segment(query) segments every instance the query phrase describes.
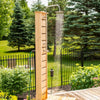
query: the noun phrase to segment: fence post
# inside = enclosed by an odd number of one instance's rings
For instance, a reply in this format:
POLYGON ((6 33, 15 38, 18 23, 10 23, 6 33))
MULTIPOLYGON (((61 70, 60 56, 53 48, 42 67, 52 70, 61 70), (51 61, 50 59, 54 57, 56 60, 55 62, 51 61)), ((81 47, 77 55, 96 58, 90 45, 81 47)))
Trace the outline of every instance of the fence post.
POLYGON ((82 49, 81 54, 81 65, 83 68, 84 64, 84 53, 82 49))
POLYGON ((61 74, 61 89, 62 87, 62 48, 60 51, 60 62, 61 74))
POLYGON ((36 60, 35 53, 35 49, 34 51, 34 62, 35 74, 35 92, 36 90, 36 60))

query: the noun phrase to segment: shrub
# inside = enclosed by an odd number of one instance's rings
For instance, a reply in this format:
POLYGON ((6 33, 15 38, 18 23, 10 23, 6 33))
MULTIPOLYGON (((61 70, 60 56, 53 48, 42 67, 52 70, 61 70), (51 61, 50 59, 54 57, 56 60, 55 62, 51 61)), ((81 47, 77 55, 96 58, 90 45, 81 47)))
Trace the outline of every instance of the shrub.
POLYGON ((100 73, 98 76, 93 78, 94 84, 93 88, 94 87, 96 87, 100 86, 100 73))
POLYGON ((6 92, 10 95, 15 95, 23 93, 25 91, 29 81, 29 74, 27 69, 21 68, 16 68, 14 69, 0 69, 0 89, 4 92, 6 92))
POLYGON ((94 86, 95 84, 94 80, 93 79, 94 77, 98 77, 98 76, 100 73, 100 65, 96 66, 91 65, 90 67, 83 67, 85 68, 79 67, 77 71, 72 73, 70 83, 72 87, 73 90, 77 89, 81 89, 90 88, 94 86))
POLYGON ((13 95, 8 96, 8 94, 9 93, 5 92, 0 91, 0 100, 8 100, 9 97, 9 100, 17 100, 17 97, 13 95))

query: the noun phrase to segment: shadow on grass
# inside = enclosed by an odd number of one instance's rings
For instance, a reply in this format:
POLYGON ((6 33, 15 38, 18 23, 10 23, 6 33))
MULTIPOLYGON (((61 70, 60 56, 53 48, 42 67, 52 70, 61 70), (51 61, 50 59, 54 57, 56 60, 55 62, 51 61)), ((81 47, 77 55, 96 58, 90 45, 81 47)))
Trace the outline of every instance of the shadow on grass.
POLYGON ((48 54, 48 61, 50 62, 54 62, 54 56, 52 54, 48 54))
POLYGON ((18 50, 7 51, 4 53, 14 53, 21 52, 30 53, 33 49, 34 51, 34 48, 31 48, 23 50, 18 51, 18 50))

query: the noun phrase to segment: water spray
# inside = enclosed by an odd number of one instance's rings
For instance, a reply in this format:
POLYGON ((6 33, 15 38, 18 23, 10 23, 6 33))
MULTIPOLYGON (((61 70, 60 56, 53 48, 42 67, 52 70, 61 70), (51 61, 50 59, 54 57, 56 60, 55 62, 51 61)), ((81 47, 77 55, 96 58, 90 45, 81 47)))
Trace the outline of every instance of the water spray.
MULTIPOLYGON (((56 48, 55 46, 56 50, 55 63, 57 67, 57 69, 56 74, 58 74, 54 77, 56 77, 56 80, 57 78, 59 82, 59 79, 57 77, 60 77, 60 58, 61 60, 60 56, 62 45, 61 47, 62 43, 63 31, 63 26, 64 14, 62 10, 61 12, 61 9, 59 5, 57 4, 55 5, 51 5, 46 7, 46 10, 51 7, 58 7, 58 9, 60 10, 56 11, 56 26, 55 24, 56 27, 55 32, 56 36, 55 34, 56 37, 55 38, 56 42, 55 40, 56 48)), ((59 83, 56 84, 58 85, 59 83)), ((51 71, 52 71, 52 70, 51 69, 51 71)), ((52 90, 51 89, 51 91, 52 91, 52 90)))

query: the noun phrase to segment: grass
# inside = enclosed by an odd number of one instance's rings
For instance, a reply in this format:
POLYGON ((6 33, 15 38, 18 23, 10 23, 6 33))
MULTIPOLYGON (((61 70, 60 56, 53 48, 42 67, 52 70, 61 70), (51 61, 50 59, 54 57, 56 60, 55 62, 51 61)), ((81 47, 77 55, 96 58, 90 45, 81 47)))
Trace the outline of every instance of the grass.
POLYGON ((18 52, 17 48, 15 47, 11 48, 13 47, 8 46, 8 41, 6 40, 2 40, 4 41, 0 41, 0 56, 3 56, 17 54, 30 54, 28 53, 32 51, 31 50, 35 47, 31 46, 29 47, 27 46, 19 48, 22 49, 18 52))
MULTIPOLYGON (((56 61, 55 60, 57 59, 54 59, 52 52, 49 52, 48 55, 48 87, 51 87, 51 83, 50 70, 52 69, 54 70, 53 85, 52 83, 53 87, 57 86, 61 86, 61 75, 62 75, 63 85, 64 85, 68 84, 69 78, 72 72, 76 71, 77 68, 76 63, 79 63, 80 65, 81 61, 76 59, 75 57, 73 60, 73 57, 66 54, 66 55, 62 57, 62 74, 61 73, 60 60, 56 61)), ((9 43, 6 41, 0 41, 0 56, 4 56, 11 55, 19 54, 20 55, 29 54, 32 49, 34 48, 33 46, 29 47, 26 46, 26 47, 21 48, 21 51, 19 52, 18 53, 17 48, 8 47, 10 46, 6 45, 9 43)), ((94 60, 90 61, 92 60, 86 60, 88 61, 84 61, 84 65, 87 66, 91 64, 98 65, 96 64, 100 64, 100 60, 94 60)), ((36 83, 33 83, 34 79, 33 76, 34 78, 33 72, 32 74, 32 84, 34 84, 36 83)))
MULTIPOLYGON (((52 86, 55 87, 61 86, 61 69, 60 71, 61 67, 60 69, 60 63, 59 62, 61 61, 59 61, 55 62, 55 60, 51 53, 49 53, 48 56, 48 88, 51 88, 51 83, 50 70, 53 69, 54 71, 54 76, 52 80, 52 86)), ((66 59, 63 63, 62 67, 63 67, 62 73, 63 77, 63 80, 68 81, 70 76, 72 72, 76 70, 76 68, 75 64, 76 64, 74 61, 74 65, 73 63, 69 65, 66 64, 66 59), (75 66, 73 68, 72 64, 73 65, 75 66)), ((35 82, 34 80, 33 82, 35 75, 34 77, 34 73, 32 73, 32 77, 31 82, 32 80, 32 86, 34 86, 35 82)), ((65 85, 65 82, 62 84, 65 85)))
MULTIPOLYGON (((0 56, 16 55, 20 55, 29 54, 32 49, 33 48, 35 48, 33 46, 29 47, 25 46, 27 47, 22 47, 20 51, 21 52, 18 52, 16 47, 13 48, 8 46, 8 41, 6 40, 2 41, 0 41, 0 56)), ((51 87, 51 83, 50 70, 51 68, 54 69, 54 75, 53 82, 53 86, 57 86, 56 85, 60 86, 60 77, 57 76, 57 72, 58 73, 60 74, 61 73, 57 71, 58 67, 57 69, 58 65, 57 67, 58 64, 54 62, 54 56, 53 58, 52 53, 49 53, 48 56, 48 87, 51 87)), ((33 80, 34 75, 32 78, 32 82, 33 80)), ((33 83, 31 84, 36 84, 34 83, 33 83)))
POLYGON ((51 56, 53 55, 49 53, 48 56, 48 87, 51 87, 51 83, 50 70, 53 69, 54 71, 53 84, 52 82, 53 87, 58 86, 59 86, 61 85, 60 80, 61 80, 60 76, 61 78, 60 73, 60 63, 59 62, 55 62, 55 60, 53 56, 51 56))

